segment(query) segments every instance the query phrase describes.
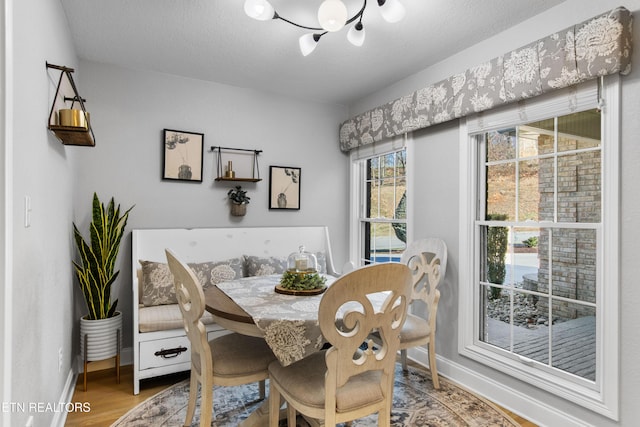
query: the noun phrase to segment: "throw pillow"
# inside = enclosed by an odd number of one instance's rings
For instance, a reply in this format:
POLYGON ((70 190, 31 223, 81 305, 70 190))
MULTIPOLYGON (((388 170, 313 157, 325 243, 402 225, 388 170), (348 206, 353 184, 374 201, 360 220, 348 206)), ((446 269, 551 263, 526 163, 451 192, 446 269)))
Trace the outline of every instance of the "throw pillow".
POLYGON ((246 276, 261 276, 275 274, 283 274, 287 267, 287 260, 282 258, 271 257, 245 256, 245 260, 246 276))
MULTIPOLYGON (((142 292, 141 302, 146 306, 153 306, 177 303, 177 298, 175 292, 173 276, 167 264, 149 261, 140 260, 143 275, 142 292)), ((244 277, 243 270, 243 258, 234 258, 228 260, 216 262, 188 263, 188 265, 193 271, 204 290, 205 289, 223 281, 233 280, 244 277)))
POLYGON ((218 262, 190 263, 188 264, 194 272, 205 290, 209 287, 221 282, 238 279, 244 277, 244 262, 243 258, 235 258, 218 262))
POLYGON ((170 304, 176 304, 177 302, 174 286, 174 279, 167 264, 150 261, 139 260, 142 270, 142 296, 141 301, 146 306, 152 306, 170 304))

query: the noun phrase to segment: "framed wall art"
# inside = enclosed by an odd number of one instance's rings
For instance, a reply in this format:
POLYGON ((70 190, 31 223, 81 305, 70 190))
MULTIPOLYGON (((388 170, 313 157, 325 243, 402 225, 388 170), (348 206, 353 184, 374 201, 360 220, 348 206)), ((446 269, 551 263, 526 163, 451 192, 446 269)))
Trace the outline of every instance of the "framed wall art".
POLYGON ((203 158, 204 134, 198 133, 174 130, 168 129, 164 129, 163 142, 164 152, 163 171, 162 179, 167 180, 174 180, 192 182, 202 182, 203 178, 203 158))
POLYGON ((280 166, 270 166, 269 201, 269 209, 286 210, 300 210, 300 188, 301 168, 280 166))

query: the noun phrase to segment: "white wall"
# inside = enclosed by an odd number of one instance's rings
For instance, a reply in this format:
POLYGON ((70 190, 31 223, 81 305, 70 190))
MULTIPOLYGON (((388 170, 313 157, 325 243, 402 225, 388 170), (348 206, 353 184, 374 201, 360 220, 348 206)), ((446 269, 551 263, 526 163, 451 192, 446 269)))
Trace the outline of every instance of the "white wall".
MULTIPOLYGON (((121 271, 114 297, 119 298, 118 308, 124 313, 124 347, 130 347, 132 338, 131 266, 130 229, 138 228, 310 225, 329 225, 336 266, 341 266, 346 258, 348 242, 347 237, 348 157, 338 149, 338 124, 347 117, 345 107, 302 102, 257 91, 178 77, 82 61, 80 65, 81 77, 78 85, 90 114, 96 138, 95 148, 76 148, 78 167, 74 199, 74 219, 82 230, 87 229, 93 191, 105 202, 113 195, 122 208, 136 205, 131 212, 117 267, 121 271), (246 217, 230 217, 226 193, 233 183, 215 181, 215 155, 208 151, 211 145, 264 150, 259 156, 261 182, 242 184, 251 198, 246 217), (203 183, 190 183, 161 180, 162 160, 162 133, 164 128, 204 133, 205 145, 203 183), (301 209, 297 211, 276 211, 268 209, 269 165, 301 167, 301 209)), ((77 318, 87 310, 78 304, 77 318)))
MULTIPOLYGON (((416 181, 421 185, 416 194, 414 218, 418 218, 414 237, 432 235, 444 238, 449 248, 448 268, 442 291, 438 316, 437 348, 444 374, 460 375, 455 379, 472 384, 474 375, 485 378, 486 390, 494 389, 496 384, 501 386, 505 392, 487 396, 508 407, 518 404, 508 394, 513 393, 525 395, 531 401, 514 409, 535 422, 551 425, 545 414, 565 413, 580 425, 615 426, 635 426, 640 415, 638 400, 640 385, 640 367, 638 356, 640 352, 640 319, 637 308, 640 304, 640 289, 637 285, 640 269, 637 259, 637 243, 640 238, 640 194, 637 187, 640 177, 640 146, 637 141, 640 130, 640 106, 637 101, 640 94, 640 58, 637 47, 633 59, 633 72, 622 78, 621 163, 621 277, 620 286, 621 352, 621 399, 620 422, 615 422, 513 379, 493 369, 459 356, 457 352, 458 332, 458 272, 459 258, 458 237, 459 182, 458 175, 459 137, 457 120, 414 133, 418 163, 427 165, 416 170, 416 181)), ((475 46, 457 54, 434 66, 350 105, 350 115, 354 115, 402 96, 564 28, 620 6, 617 0, 568 0, 557 7, 475 46)), ((637 16, 640 6, 640 0, 630 0, 622 4, 637 16)), ((634 29, 634 41, 640 40, 637 22, 634 29)), ((483 384, 476 381, 475 386, 481 391, 483 384)))
MULTIPOLYGON (((3 337, 10 353, 3 355, 11 361, 11 369, 4 373, 10 388, 5 398, 14 403, 48 402, 55 404, 71 378, 72 340, 71 332, 74 322, 71 259, 71 223, 74 177, 72 154, 45 128, 59 73, 47 72, 46 62, 74 67, 77 63, 66 20, 59 1, 43 0, 8 1, 11 13, 7 66, 13 78, 12 97, 7 105, 8 123, 13 133, 6 142, 11 164, 7 181, 7 229, 8 265, 10 282, 4 283, 6 295, 12 296, 4 312, 5 322, 10 322, 11 334, 3 337), (27 194, 32 200, 31 227, 24 227, 24 198, 27 194), (58 368, 58 349, 63 351, 62 368, 58 368)), ((35 426, 49 425, 56 414, 51 411, 29 411, 28 405, 25 409, 3 414, 2 424, 9 426, 24 426, 30 416, 34 417, 35 426)))
MULTIPOLYGON (((83 231, 88 227, 92 195, 95 190, 104 201, 113 196, 124 208, 134 205, 117 267, 121 272, 113 297, 119 298, 119 307, 125 314, 124 347, 131 347, 130 233, 131 228, 287 225, 329 225, 336 264, 341 265, 347 257, 347 207, 348 160, 337 148, 338 124, 347 117, 345 107, 300 102, 262 92, 87 62, 77 62, 60 1, 40 0, 12 1, 11 29, 7 28, 6 39, 14 42, 6 49, 8 74, 13 74, 13 98, 2 97, 14 135, 2 152, 13 155, 6 170, 7 200, 3 205, 9 225, 4 231, 9 262, 2 277, 9 278, 1 295, 13 298, 2 305, 11 309, 3 314, 2 323, 10 333, 1 334, 11 354, 3 354, 3 401, 24 404, 39 402, 53 404, 68 397, 73 377, 72 367, 78 352, 78 318, 87 312, 74 280, 71 261, 75 256, 71 224, 75 221, 83 231), (213 154, 204 152, 204 182, 200 184, 161 181, 163 127, 205 133, 205 147, 217 145, 265 150, 259 157, 262 182, 244 185, 252 198, 247 216, 241 219, 229 217, 226 196, 230 183, 214 183, 213 154), (82 97, 86 99, 97 141, 95 148, 63 145, 45 128, 59 73, 45 68, 45 62, 76 68, 74 77, 82 97), (301 211, 269 211, 267 203, 269 165, 301 167, 301 211), (31 196, 31 227, 24 228, 24 196, 31 196), (62 370, 58 371, 58 349, 63 349, 62 370)), ((62 415, 51 411, 34 412, 27 410, 2 413, 0 425, 24 426, 32 415, 36 427, 60 422, 62 415)))

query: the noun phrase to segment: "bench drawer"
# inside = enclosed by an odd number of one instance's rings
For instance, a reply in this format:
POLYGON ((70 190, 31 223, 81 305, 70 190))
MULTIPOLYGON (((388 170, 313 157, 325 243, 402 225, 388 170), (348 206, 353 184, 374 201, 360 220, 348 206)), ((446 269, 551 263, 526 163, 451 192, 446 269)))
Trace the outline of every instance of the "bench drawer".
MULTIPOLYGON (((188 337, 185 335, 140 342, 140 363, 139 365, 141 370, 160 367, 168 366, 181 363, 190 362, 190 352, 191 346, 188 337)), ((218 324, 207 325, 207 338, 209 341, 231 332, 222 328, 218 324)))
POLYGON ((191 346, 187 335, 144 342, 140 342, 140 370, 173 365, 182 363, 190 362, 190 350, 191 346))

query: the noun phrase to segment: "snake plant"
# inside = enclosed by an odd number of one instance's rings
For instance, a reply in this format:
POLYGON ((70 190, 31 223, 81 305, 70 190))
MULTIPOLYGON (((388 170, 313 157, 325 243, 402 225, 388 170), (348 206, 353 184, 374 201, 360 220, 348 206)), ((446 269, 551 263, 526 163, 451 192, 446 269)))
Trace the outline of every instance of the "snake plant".
POLYGON ((100 201, 96 193, 93 194, 92 221, 90 225, 90 243, 86 242, 74 222, 73 224, 74 240, 82 263, 73 262, 75 273, 82 291, 89 310, 88 319, 93 320, 110 318, 116 314, 117 298, 112 304, 111 299, 111 288, 119 273, 118 271, 114 272, 115 263, 119 250, 121 239, 124 233, 129 213, 133 207, 130 208, 120 217, 120 205, 115 206, 113 197, 106 208, 100 201))

